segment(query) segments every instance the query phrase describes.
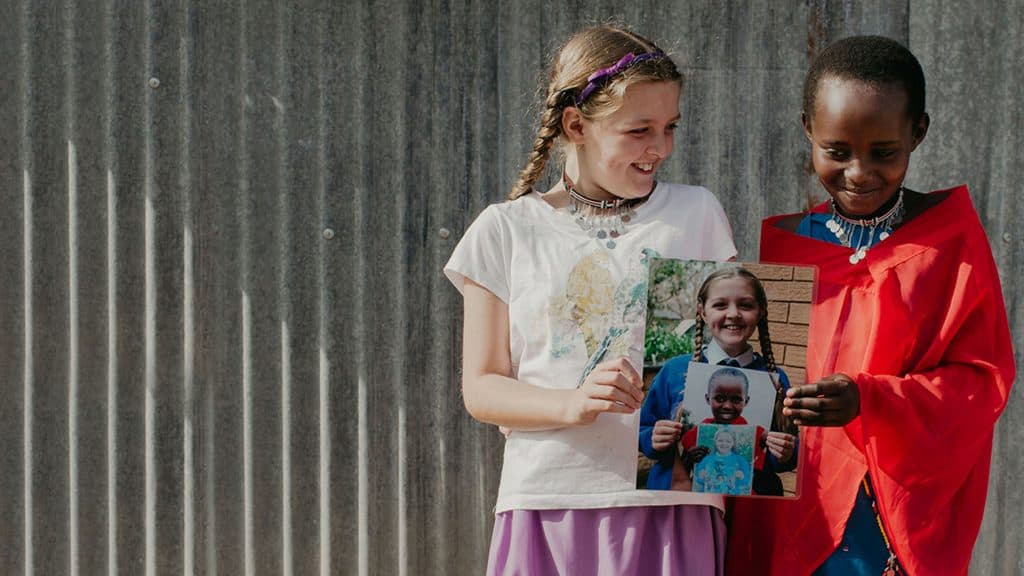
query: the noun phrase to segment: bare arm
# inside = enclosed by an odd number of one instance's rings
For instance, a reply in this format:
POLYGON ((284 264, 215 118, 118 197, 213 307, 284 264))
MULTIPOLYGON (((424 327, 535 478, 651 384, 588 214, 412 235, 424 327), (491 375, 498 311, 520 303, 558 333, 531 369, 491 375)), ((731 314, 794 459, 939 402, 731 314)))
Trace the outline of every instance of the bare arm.
POLYGON ((600 412, 631 413, 641 405, 642 390, 639 376, 626 359, 611 360, 597 365, 580 388, 568 389, 548 389, 516 380, 512 376, 508 314, 507 305, 487 289, 466 278, 464 285, 463 378, 462 386, 464 403, 468 412, 479 421, 518 430, 543 430, 592 422, 600 412))

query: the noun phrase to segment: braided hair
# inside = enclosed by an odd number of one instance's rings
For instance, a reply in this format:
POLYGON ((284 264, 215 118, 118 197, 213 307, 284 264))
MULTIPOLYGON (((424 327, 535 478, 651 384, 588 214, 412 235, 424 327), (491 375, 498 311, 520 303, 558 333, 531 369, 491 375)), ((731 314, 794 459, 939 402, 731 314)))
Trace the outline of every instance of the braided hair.
POLYGON ((527 161, 508 196, 512 200, 532 191, 533 186, 543 173, 555 144, 562 135, 562 114, 566 107, 575 106, 586 119, 597 119, 608 116, 620 108, 625 90, 631 85, 646 81, 668 81, 681 82, 682 77, 673 61, 667 56, 645 60, 616 75, 594 91, 583 103, 577 103, 577 98, 588 83, 588 77, 596 71, 613 65, 627 54, 644 54, 661 51, 654 43, 622 27, 610 25, 602 25, 582 30, 574 34, 558 52, 552 67, 540 117, 540 125, 527 161))

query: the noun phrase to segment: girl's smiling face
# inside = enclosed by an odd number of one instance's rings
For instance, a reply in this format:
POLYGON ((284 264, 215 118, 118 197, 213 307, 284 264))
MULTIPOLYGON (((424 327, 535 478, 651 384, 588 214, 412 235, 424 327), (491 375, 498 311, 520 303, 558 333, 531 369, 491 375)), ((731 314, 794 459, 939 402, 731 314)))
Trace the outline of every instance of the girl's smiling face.
POLYGON ((706 396, 715 423, 731 423, 741 416, 748 398, 747 391, 743 381, 735 377, 723 375, 713 379, 712 387, 706 396))
POLYGON ((803 116, 805 133, 812 144, 812 159, 815 172, 823 186, 846 216, 867 217, 877 214, 898 191, 905 177, 911 153, 927 133, 928 118, 925 114, 916 125, 908 114, 906 91, 897 83, 875 84, 833 77, 822 78, 817 88, 811 117, 803 116))
POLYGON ((749 340, 753 334, 763 313, 758 303, 754 289, 749 280, 742 277, 717 278, 708 286, 705 301, 698 306, 698 312, 704 319, 712 336, 726 353, 733 357, 737 357, 747 350, 749 340))
POLYGON ((714 437, 714 442, 717 453, 721 455, 726 455, 730 453, 735 445, 735 441, 732 434, 727 432, 720 432, 714 437))
POLYGON ((563 118, 565 132, 576 148, 579 174, 575 182, 577 190, 588 197, 601 200, 620 198, 642 198, 651 192, 655 184, 655 174, 659 166, 672 153, 674 145, 673 138, 680 116, 678 105, 681 90, 679 83, 668 81, 650 81, 632 84, 625 90, 621 107, 610 115, 595 119, 584 119, 573 107, 563 118))

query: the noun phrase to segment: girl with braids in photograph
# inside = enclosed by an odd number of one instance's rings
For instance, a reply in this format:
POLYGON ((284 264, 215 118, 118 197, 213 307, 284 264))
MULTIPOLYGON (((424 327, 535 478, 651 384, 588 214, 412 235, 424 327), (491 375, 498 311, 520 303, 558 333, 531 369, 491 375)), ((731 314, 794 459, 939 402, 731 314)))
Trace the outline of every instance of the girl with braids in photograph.
MULTIPOLYGON (((689 490, 692 467, 709 452, 706 447, 696 446, 696 427, 684 432, 679 416, 690 362, 700 362, 765 371, 778 377, 773 379, 780 397, 790 387, 786 372, 776 366, 769 335, 767 296, 758 277, 743 267, 719 268, 707 276, 698 292, 693 354, 681 355, 666 362, 654 379, 642 406, 639 442, 640 451, 654 462, 647 479, 646 488, 660 490, 689 490), (754 352, 749 342, 757 329, 761 353, 754 352), (703 341, 705 325, 712 336, 706 346, 703 341)), ((792 470, 795 466, 796 438, 791 434, 776 430, 759 434, 753 485, 753 494, 783 496, 783 488, 777 472, 792 470)), ((720 369, 709 380, 706 398, 713 415, 703 423, 746 424, 741 414, 749 398, 748 380, 740 370, 720 369)))
POLYGON ((656 257, 727 260, 736 254, 729 225, 718 201, 706 188, 660 182, 655 175, 673 152, 682 78, 672 59, 650 41, 620 27, 604 25, 583 30, 571 36, 554 58, 533 150, 506 202, 488 206, 465 232, 444 270, 464 298, 462 394, 467 411, 476 419, 505 430, 505 444, 488 565, 488 574, 721 574, 724 568, 724 503, 721 495, 636 490, 636 432, 643 393, 639 369, 643 362, 648 261, 656 257), (564 159, 557 182, 542 194, 533 188, 556 149, 564 159))

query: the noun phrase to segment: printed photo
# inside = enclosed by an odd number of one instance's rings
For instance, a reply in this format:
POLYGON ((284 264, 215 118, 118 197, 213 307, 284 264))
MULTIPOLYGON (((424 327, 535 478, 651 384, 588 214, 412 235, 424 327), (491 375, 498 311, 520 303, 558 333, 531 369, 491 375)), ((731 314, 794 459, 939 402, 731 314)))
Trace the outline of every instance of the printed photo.
POLYGON ((696 428, 697 435, 696 447, 704 451, 704 456, 694 465, 692 489, 696 492, 704 492, 731 495, 751 495, 753 464, 756 443, 757 427, 750 425, 702 424, 696 428))
POLYGON ((697 491, 756 497, 796 497, 799 493, 799 432, 781 413, 782 398, 791 384, 805 384, 805 363, 810 304, 814 288, 814 268, 740 263, 654 259, 650 266, 645 342, 645 398, 641 408, 637 485, 641 489, 697 491), (735 458, 717 451, 713 436, 719 430, 732 430, 722 434, 722 447, 731 439, 736 446, 735 458), (747 449, 749 469, 738 465, 747 449), (730 472, 731 476, 719 476, 718 470, 730 472), (708 464, 702 461, 717 454, 708 464))

